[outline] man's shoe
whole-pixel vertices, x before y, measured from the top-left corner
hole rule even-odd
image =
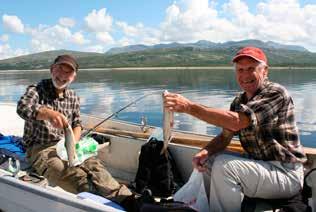
[[[126,210],[128,212],[139,212],[142,205],[146,203],[149,204],[154,204],[155,202],[154,197],[153,197],[151,192],[149,189],[145,189],[141,195],[132,194],[132,195],[127,197],[121,204]]]

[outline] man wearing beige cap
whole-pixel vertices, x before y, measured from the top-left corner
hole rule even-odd
[[[285,88],[268,80],[268,61],[266,55],[261,49],[249,46],[238,51],[233,59],[236,79],[243,92],[235,97],[229,110],[218,109],[209,107],[193,102],[178,94],[170,93],[165,95],[164,104],[170,110],[189,114],[208,123],[222,128],[222,132],[218,135],[193,157],[193,166],[205,175],[210,181],[210,211],[240,211],[244,195],[251,197],[269,199],[289,198],[295,195],[302,189],[303,179],[303,163],[307,160],[301,146],[294,116],[294,107],[292,99]],[[231,141],[234,135],[238,135],[243,148],[248,157],[242,157],[222,152]]]
[[[80,139],[81,132],[80,109],[79,99],[75,92],[67,87],[75,80],[78,70],[78,65],[76,59],[70,55],[60,55],[54,61],[50,68],[51,78],[42,80],[38,84],[30,85],[23,96],[18,100],[17,112],[25,121],[23,140],[27,150],[26,153],[28,160],[39,175],[45,176],[51,185],[56,185],[70,192],[75,193],[89,191],[101,195],[119,203],[121,203],[132,194],[126,186],[120,184],[114,179],[97,158],[93,157],[86,160],[80,166],[72,167],[68,167],[68,163],[62,160],[57,156],[56,147],[57,142],[64,137],[64,127],[69,124],[73,130],[76,142]]]

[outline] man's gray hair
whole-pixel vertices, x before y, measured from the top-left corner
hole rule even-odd
[[[264,61],[260,61],[258,66],[265,68],[269,67],[268,66]]]

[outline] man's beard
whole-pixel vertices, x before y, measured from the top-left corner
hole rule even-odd
[[[54,87],[60,90],[67,88],[71,83],[73,81],[69,81],[61,85],[58,85],[58,84],[53,77],[52,80]]]

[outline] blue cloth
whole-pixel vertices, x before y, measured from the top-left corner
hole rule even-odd
[[[21,137],[13,136],[8,136],[0,135],[0,149],[4,149],[19,156],[20,157],[25,158],[25,150],[22,143],[22,139]]]
[[[7,169],[8,165],[8,158],[13,158],[17,160],[19,160],[21,170],[26,170],[30,168],[30,165],[27,160],[25,156],[25,149],[22,143],[22,137],[14,136],[5,136],[0,133],[0,167],[6,169]]]
[[[123,212],[124,210],[125,212],[125,209],[116,203],[108,199],[101,196],[96,195],[88,192],[82,192],[76,195],[78,196],[78,197],[82,199],[88,199],[93,200],[97,202],[111,207]]]

